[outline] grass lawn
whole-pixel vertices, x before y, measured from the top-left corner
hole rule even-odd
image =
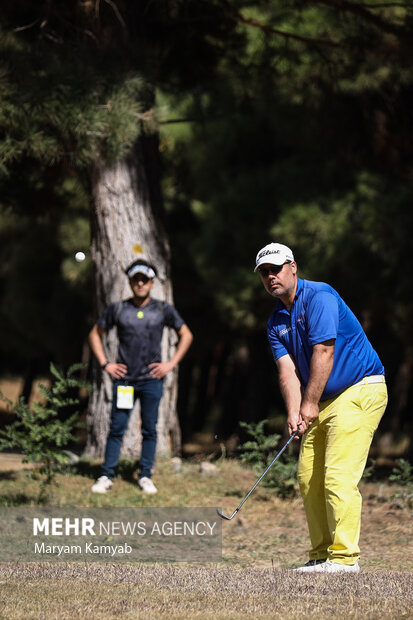
[[[276,497],[273,490],[259,486],[233,521],[222,523],[223,533],[222,561],[214,564],[198,563],[156,563],[122,564],[115,561],[98,563],[72,562],[0,563],[0,618],[113,618],[117,617],[174,618],[304,618],[413,618],[413,510],[401,487],[381,482],[370,482],[360,485],[364,498],[361,541],[361,572],[357,575],[301,575],[285,570],[306,562],[309,543],[305,516],[300,498],[282,500]],[[68,473],[57,477],[58,486],[53,487],[49,503],[54,506],[102,507],[107,506],[127,507],[131,506],[164,507],[168,506],[221,507],[225,513],[232,513],[256,479],[255,473],[232,460],[220,460],[214,475],[201,474],[199,463],[184,461],[181,471],[175,472],[169,459],[159,459],[154,477],[159,493],[153,496],[144,495],[138,490],[132,466],[124,462],[112,492],[103,496],[91,494],[90,487],[98,472],[97,466],[82,462]],[[39,482],[29,470],[0,471],[0,501],[2,506],[34,505],[39,492]]]

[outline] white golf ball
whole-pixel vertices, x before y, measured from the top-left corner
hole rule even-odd
[[[81,262],[85,260],[86,256],[84,252],[80,251],[75,254],[75,259],[77,262]]]

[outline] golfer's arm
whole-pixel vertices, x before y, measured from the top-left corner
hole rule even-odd
[[[193,339],[193,335],[192,333],[186,324],[185,324],[179,329],[178,334],[179,340],[174,354],[169,361],[173,368],[177,366],[183,358],[187,352],[192,343]]]
[[[323,392],[332,370],[334,360],[335,340],[333,339],[314,345],[310,365],[310,373],[308,383],[304,392],[302,405],[318,405]]]
[[[101,366],[107,361],[107,357],[103,346],[102,337],[105,332],[102,328],[95,324],[89,333],[88,338],[89,345],[99,364]]]
[[[276,365],[278,372],[279,383],[282,396],[285,403],[288,417],[291,418],[297,417],[300,409],[302,395],[301,390],[301,384],[294,361],[289,354],[288,354],[276,360]]]

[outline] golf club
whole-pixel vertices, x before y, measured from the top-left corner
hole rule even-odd
[[[221,509],[217,509],[217,514],[223,519],[228,520],[232,520],[238,512],[242,506],[264,477],[272,466],[274,464],[297,434],[300,431],[296,430],[290,437],[286,443],[272,461],[244,498],[240,504],[230,516],[224,514]]]

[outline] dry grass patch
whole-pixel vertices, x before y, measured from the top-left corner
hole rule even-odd
[[[170,618],[273,618],[332,618],[413,618],[413,575],[408,573],[375,571],[357,575],[298,575],[292,572],[267,569],[206,566],[125,565],[27,564],[16,566],[4,564],[0,566],[1,592],[0,616],[10,618],[83,618],[88,616],[97,619],[121,617]]]

